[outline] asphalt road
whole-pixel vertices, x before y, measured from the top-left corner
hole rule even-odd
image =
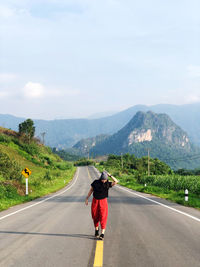
[[[93,266],[96,246],[96,241],[93,236],[94,232],[92,219],[90,214],[91,202],[92,196],[88,206],[85,206],[84,201],[91,184],[92,180],[98,177],[97,171],[92,167],[81,167],[78,170],[72,182],[64,189],[50,196],[17,206],[0,213],[0,266],[31,267],[46,266],[67,267],[79,266],[84,267]],[[158,198],[144,194],[139,193],[116,185],[115,187],[110,189],[109,196],[109,213],[107,226],[104,243],[103,266],[122,267],[130,266],[145,267],[171,267],[200,266],[200,212],[194,209],[180,206]],[[186,213],[185,215],[176,211],[176,210]],[[194,217],[188,217],[187,214],[188,214]]]

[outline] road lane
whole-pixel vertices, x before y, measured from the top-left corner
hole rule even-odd
[[[200,223],[190,218],[142,198],[123,190],[118,185],[110,190],[109,195],[109,214],[107,227],[104,244],[104,266],[146,266],[150,267],[157,266],[165,267],[170,266],[200,266]],[[156,197],[145,194],[140,194],[184,212],[188,212],[192,215],[200,218],[200,212],[196,210],[180,206],[180,205],[166,201]],[[94,169],[90,171],[95,175],[96,171]]]
[[[93,237],[93,227],[90,215],[89,208],[84,205],[84,200],[91,182],[88,176],[87,168],[79,168],[79,176],[73,187],[62,195],[52,198],[41,204],[6,218],[0,222],[0,266],[83,266],[88,266],[93,260],[95,245],[95,241]],[[10,211],[1,212],[1,217]]]

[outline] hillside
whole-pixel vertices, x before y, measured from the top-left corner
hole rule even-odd
[[[52,153],[51,149],[40,144],[34,138],[30,144],[24,142],[17,132],[0,127],[0,201],[0,211],[13,205],[27,201],[55,191],[63,187],[73,176],[75,169],[71,163],[63,161],[60,157]],[[25,196],[25,178],[20,174],[24,168],[31,169],[32,173],[29,179],[29,196]]]
[[[192,158],[196,155],[200,156],[200,148],[194,146],[190,141],[186,132],[185,132],[171,120],[169,116],[165,114],[156,114],[150,111],[146,113],[138,112],[125,127],[102,142],[91,148],[91,152],[95,155],[115,154],[118,155],[122,153],[131,153],[138,157],[146,156],[149,149],[150,151],[151,157],[160,159],[170,165],[174,169],[183,167],[191,169],[200,166],[200,159],[196,158]]]
[[[73,146],[73,150],[75,154],[76,152],[78,155],[85,156],[89,154],[90,154],[90,149],[95,146],[101,143],[106,140],[109,136],[110,135],[103,135],[103,134],[95,137],[84,139],[81,140]]]
[[[128,123],[135,114],[139,111],[146,111],[150,110],[157,113],[165,113],[170,116],[175,123],[179,125],[182,129],[188,133],[188,135],[192,142],[200,145],[200,103],[195,104],[185,105],[164,105],[164,104],[152,106],[137,105],[116,114],[104,118],[96,119],[78,119],[56,120],[47,121],[43,120],[33,120],[36,127],[36,136],[39,136],[41,139],[41,133],[45,132],[45,144],[52,147],[65,148],[71,147],[81,140],[81,139],[96,136],[102,134],[113,134],[118,131]],[[14,130],[18,130],[18,126],[25,118],[19,118],[9,115],[0,115],[0,125]]]

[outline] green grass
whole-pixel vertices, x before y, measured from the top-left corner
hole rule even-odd
[[[5,129],[0,127],[0,154],[6,154],[11,162],[15,162],[19,165],[19,170],[15,169],[20,175],[22,170],[27,167],[33,172],[29,177],[29,195],[25,196],[25,178],[19,179],[13,179],[12,174],[9,175],[9,168],[4,174],[5,168],[3,165],[3,161],[0,162],[0,211],[7,209],[11,206],[26,202],[57,191],[67,185],[73,177],[76,170],[72,163],[64,161],[57,155],[53,154],[50,148],[35,143],[27,144],[18,138],[16,132]]]
[[[52,175],[52,180],[48,180],[44,179],[44,177],[46,170],[40,170],[37,172],[32,174],[29,178],[29,195],[27,196],[19,194],[17,191],[19,184],[17,185],[11,181],[1,181],[4,179],[0,176],[0,211],[7,209],[12,206],[15,205],[33,200],[42,196],[44,196],[57,191],[67,185],[72,179],[77,168],[72,168],[71,170],[61,171],[50,171],[51,177]],[[21,185],[23,192],[25,192],[25,178],[24,178]]]
[[[119,184],[128,188],[132,189],[136,191],[154,195],[168,200],[185,206],[192,207],[196,208],[200,210],[200,194],[196,194],[189,191],[189,196],[188,201],[185,201],[184,189],[178,190],[174,190],[170,189],[170,186],[166,187],[166,180],[165,182],[161,181],[160,184],[163,182],[164,187],[153,185],[146,183],[147,185],[145,188],[145,177],[144,176],[142,180],[141,178],[142,183],[139,183],[136,178],[132,175],[124,174],[119,172],[119,171],[112,167],[112,168],[107,169],[110,173],[114,175],[119,181]],[[196,186],[194,181],[200,181],[200,177],[198,176],[199,177],[192,177],[191,179],[191,183],[186,184],[188,185],[192,184],[191,189],[194,188],[194,191],[197,190],[198,183]],[[169,176],[163,177],[165,176],[161,177],[165,180],[164,177],[168,181],[172,180],[173,178],[177,180],[177,177],[167,175]],[[191,177],[181,177],[183,180],[183,184],[187,182],[187,180]],[[96,167],[100,170],[98,171],[103,171],[104,167],[99,165]],[[157,181],[159,176],[157,176],[155,180],[156,183]],[[149,178],[147,177],[146,177],[147,180]],[[180,175],[178,178],[180,179]]]

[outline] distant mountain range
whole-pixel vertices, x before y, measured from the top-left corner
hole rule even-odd
[[[118,155],[126,153],[133,154],[138,157],[147,156],[147,152],[149,149],[151,157],[160,159],[170,165],[173,169],[182,168],[192,168],[200,167],[200,148],[191,143],[186,132],[184,131],[172,121],[168,115],[164,114],[157,114],[150,111],[148,112],[137,112],[135,116],[120,130],[116,133],[110,136],[98,136],[95,138],[91,138],[79,141],[73,148],[86,155],[89,150],[90,155],[97,156],[111,154],[116,154]]]
[[[49,121],[45,120],[34,120],[36,128],[36,135],[41,137],[41,133],[46,132],[45,139],[45,144],[52,147],[64,148],[68,148],[73,146],[79,141],[84,138],[93,137],[97,135],[105,134],[111,135],[115,133],[125,126],[132,118],[138,111],[142,111],[146,112],[150,110],[157,113],[165,113],[169,115],[176,124],[180,126],[183,130],[187,132],[190,139],[193,143],[200,145],[200,103],[196,104],[184,105],[164,105],[164,104],[152,106],[137,105],[123,111],[107,117],[96,119],[73,119],[53,120]],[[28,118],[19,118],[14,116],[8,115],[0,115],[0,126],[1,126],[15,130],[18,130],[18,124]]]

